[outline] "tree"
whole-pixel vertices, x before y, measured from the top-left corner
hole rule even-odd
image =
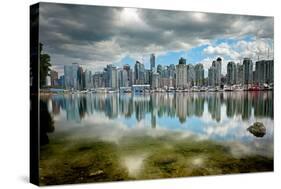
[[[40,88],[46,85],[46,79],[48,75],[49,77],[49,73],[51,69],[50,70],[51,65],[50,60],[51,60],[49,55],[47,54],[43,54],[42,49],[43,51],[43,45],[42,43],[38,44],[40,45],[40,50],[39,48],[40,52]]]

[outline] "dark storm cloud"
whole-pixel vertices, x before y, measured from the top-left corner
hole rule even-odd
[[[252,35],[258,38],[273,38],[273,19],[270,17],[247,16],[220,14],[197,13],[193,12],[153,10],[147,9],[129,9],[91,6],[40,3],[40,40],[45,46],[45,51],[51,54],[53,58],[53,64],[60,65],[71,63],[71,61],[78,61],[83,64],[90,64],[94,66],[102,66],[109,63],[118,61],[128,55],[133,57],[154,52],[159,53],[164,53],[168,51],[187,50],[192,47],[200,44],[205,43],[217,38],[232,37],[238,38],[245,35]]]

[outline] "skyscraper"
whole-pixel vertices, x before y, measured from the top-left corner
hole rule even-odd
[[[244,68],[242,64],[237,64],[236,68],[237,66],[237,82],[236,83],[241,85],[242,84],[244,83]]]
[[[129,85],[128,74],[127,70],[123,69],[121,69],[118,71],[119,75],[118,77],[119,83],[119,87],[128,87]]]
[[[174,64],[170,64],[168,67],[168,71],[169,77],[174,79],[176,75],[176,69]]]
[[[155,72],[156,73],[152,73],[152,83],[151,81],[152,85],[151,83],[152,89],[156,89],[159,88],[159,81],[160,77],[159,73]]]
[[[104,83],[104,87],[108,88],[110,86],[109,81],[110,83],[109,78],[110,80],[109,76],[108,65],[104,68],[103,75]]]
[[[167,78],[169,77],[169,73],[168,66],[164,66],[163,70],[162,71],[162,77]]]
[[[152,54],[150,56],[150,69],[153,74],[156,70],[155,69],[155,56],[156,55]]]
[[[257,61],[256,64],[255,68],[256,78],[256,83],[257,81],[260,85],[261,84],[265,83],[266,75],[265,77],[266,73],[266,69],[265,60],[259,60],[261,61]]]
[[[70,65],[65,65],[64,68],[65,84],[65,88],[69,90],[70,89],[78,90],[78,69],[79,65],[77,63],[73,63]]]
[[[86,69],[84,74],[85,80],[85,89],[91,89],[93,86],[92,75],[91,71],[87,70]]]
[[[81,90],[85,88],[85,74],[83,73],[83,69],[80,65],[78,68],[77,78],[78,88],[80,90]]]
[[[215,76],[214,75],[215,79],[215,86],[220,86],[221,84],[221,68],[222,60],[219,56],[217,59],[217,60],[212,62],[212,66],[213,66],[215,70],[214,74]]]
[[[186,59],[185,59],[181,57],[179,60],[179,64],[183,64],[186,65]]]
[[[134,81],[133,80],[133,73],[129,65],[127,64],[126,63],[123,67],[123,69],[126,73],[128,81],[128,86],[132,86]]]
[[[214,87],[215,85],[215,68],[216,67],[212,66],[208,69],[208,85]]]
[[[76,90],[80,89],[78,87],[78,70],[79,66],[78,63],[72,63],[72,72],[73,84],[73,88]]]
[[[144,79],[145,75],[145,72],[144,65],[138,61],[136,61],[135,66],[135,71],[134,76],[135,84],[144,84],[144,81],[145,77]]]
[[[152,74],[151,70],[145,69],[144,76],[144,84],[151,84],[151,80],[152,76],[151,74]]]
[[[64,81],[64,75],[63,75],[59,77],[58,84],[60,87],[64,87],[65,86]]]
[[[211,66],[208,70],[208,85],[211,86],[220,86],[221,84],[221,66],[222,60],[219,56],[216,61],[215,59],[214,61],[213,61]]]
[[[233,62],[229,62],[227,65],[227,84],[232,85],[236,84],[237,74],[236,64]]]
[[[111,65],[107,65],[107,69],[108,81],[108,87],[113,89],[117,89],[118,87],[118,82],[117,69],[114,65],[110,64]]]
[[[157,74],[158,72],[160,76],[161,76],[163,68],[162,65],[158,64],[157,67]]]
[[[252,84],[253,80],[253,64],[251,59],[249,58],[244,58],[243,63],[244,79],[244,84]]]
[[[188,64],[187,67],[187,83],[188,87],[192,87],[194,85],[195,77],[195,73],[194,66],[192,64]]]
[[[103,75],[105,75],[101,72],[96,72],[93,76],[93,87],[96,88],[100,88],[104,87],[104,80]]]
[[[57,86],[58,84],[58,72],[54,70],[51,70],[50,72],[51,86]]]
[[[196,64],[194,69],[195,71],[195,85],[198,86],[203,86],[204,84],[204,69],[203,64]]]
[[[186,60],[184,58],[180,58],[179,60],[179,64],[177,65],[176,66],[176,88],[180,88],[182,89],[187,87],[187,75]]]
[[[72,66],[70,65],[64,65],[64,72],[65,80],[64,85],[65,83],[65,89],[66,89],[68,90],[73,88],[73,84],[72,71]]]
[[[266,82],[269,83],[269,84],[274,82],[274,60],[268,60],[266,61],[267,63],[267,67],[266,71],[267,69],[266,78]]]
[[[256,62],[255,72],[256,74],[256,82],[260,84],[267,83],[273,83],[273,77],[274,69],[273,60],[261,60]]]

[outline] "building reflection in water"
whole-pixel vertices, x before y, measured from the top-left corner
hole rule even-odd
[[[190,93],[186,94],[182,93],[171,94],[167,93],[160,93],[156,94],[135,96],[130,94],[80,94],[58,95],[54,95],[50,97],[51,103],[51,111],[53,115],[59,114],[61,110],[65,111],[67,120],[73,120],[79,122],[87,115],[94,115],[95,112],[101,112],[111,119],[115,119],[119,116],[123,116],[125,118],[135,117],[138,122],[150,116],[151,124],[151,128],[156,128],[158,118],[165,117],[177,117],[180,123],[185,123],[188,118],[194,116],[199,117],[203,116],[204,111],[208,111],[212,119],[218,122],[221,122],[222,108],[226,107],[226,116],[231,119],[235,116],[241,116],[243,120],[248,120],[253,113],[256,118],[268,117],[273,119],[273,92],[229,92],[227,93]]]

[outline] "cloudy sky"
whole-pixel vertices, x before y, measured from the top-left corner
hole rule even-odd
[[[223,73],[226,73],[226,65],[228,61],[240,62],[245,57],[251,57],[254,61],[260,58],[268,58],[268,53],[271,59],[273,56],[273,17],[249,16],[207,13],[174,11],[169,11],[146,9],[106,7],[40,3],[40,40],[44,45],[44,52],[50,54],[53,69],[59,71],[60,75],[63,73],[63,65],[70,64],[77,61],[84,69],[89,69],[93,71],[100,71],[108,64],[114,64],[118,66],[125,64],[134,65],[136,60],[143,62],[148,69],[149,65],[149,54],[156,53],[156,64],[168,65],[171,64],[177,64],[180,57],[185,57],[190,64],[203,63],[206,71],[211,64],[212,60],[219,56],[223,58]]]

